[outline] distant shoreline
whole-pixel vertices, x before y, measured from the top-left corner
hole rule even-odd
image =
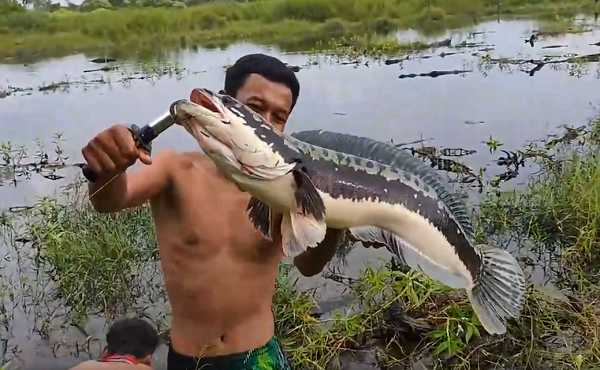
[[[280,46],[284,51],[307,51],[326,47],[334,41],[343,41],[353,38],[355,43],[369,43],[395,31],[412,28],[426,35],[439,34],[446,30],[472,26],[492,18],[511,18],[523,16],[528,18],[568,24],[578,14],[592,14],[600,8],[591,0],[540,1],[524,0],[517,6],[510,5],[492,6],[481,0],[448,0],[435,6],[436,0],[408,0],[401,2],[385,0],[274,0],[247,2],[214,2],[186,7],[185,3],[167,1],[171,7],[125,7],[112,10],[100,9],[85,12],[61,8],[56,11],[16,11],[0,13],[0,63],[28,63],[51,57],[61,57],[77,53],[96,53],[100,56],[127,58],[169,50],[204,47],[222,47],[236,42],[247,41],[259,44]],[[101,4],[111,6],[108,0],[92,0],[89,4]]]

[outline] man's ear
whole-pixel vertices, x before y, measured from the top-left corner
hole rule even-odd
[[[103,350],[102,355],[103,358],[108,356],[108,348],[106,345]]]

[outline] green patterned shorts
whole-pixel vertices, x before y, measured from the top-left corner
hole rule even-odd
[[[167,366],[167,370],[266,370],[291,370],[289,365],[275,337],[263,346],[251,351],[222,356],[197,358],[183,355],[176,353],[170,346],[168,357]]]

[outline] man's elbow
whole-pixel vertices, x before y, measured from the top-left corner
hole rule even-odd
[[[100,213],[112,213],[120,211],[121,209],[115,205],[100,199],[96,199],[93,196],[89,199],[93,209],[97,212]]]
[[[303,276],[307,277],[311,277],[317,275],[323,271],[324,266],[321,266],[314,263],[310,263],[310,261],[306,261],[305,257],[301,255],[294,259],[294,264],[298,270]]]

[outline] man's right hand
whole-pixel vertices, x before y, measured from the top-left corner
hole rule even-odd
[[[101,132],[90,141],[82,150],[83,157],[93,171],[97,174],[99,179],[107,179],[124,172],[127,168],[133,165],[138,159],[143,163],[148,165],[152,163],[150,153],[136,147],[136,143],[130,130],[124,125],[117,124]]]

